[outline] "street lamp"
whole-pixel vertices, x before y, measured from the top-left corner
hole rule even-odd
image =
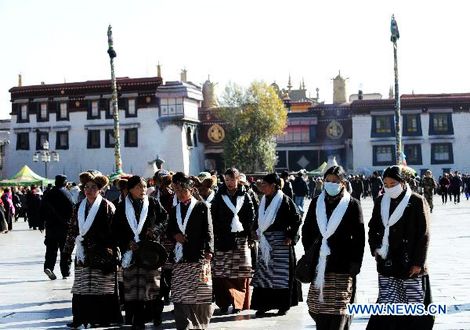
[[[34,162],[38,162],[40,161],[44,163],[45,167],[45,178],[49,177],[48,176],[48,163],[52,161],[55,162],[59,162],[59,156],[58,152],[49,150],[50,145],[48,141],[46,140],[43,144],[43,149],[40,151],[36,151],[33,156],[33,160]]]
[[[391,42],[393,43],[394,61],[395,92],[395,123],[396,145],[396,164],[401,165],[404,159],[402,152],[402,135],[400,122],[401,116],[401,109],[399,91],[398,69],[397,48],[397,42],[400,36],[397,23],[395,19],[394,15],[392,15],[391,24]]]

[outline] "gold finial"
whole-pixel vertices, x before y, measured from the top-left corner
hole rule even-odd
[[[22,87],[22,74],[18,74],[18,87]]]

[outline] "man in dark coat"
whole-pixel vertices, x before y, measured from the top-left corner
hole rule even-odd
[[[383,187],[383,182],[377,171],[376,170],[373,174],[373,175],[370,180],[371,195],[374,201],[379,195]]]
[[[45,240],[46,250],[44,266],[44,271],[48,277],[52,280],[56,279],[56,275],[53,273],[57,257],[57,249],[61,252],[60,268],[63,278],[69,277],[70,271],[70,267],[71,261],[69,257],[65,257],[62,253],[66,238],[68,224],[72,216],[73,206],[71,195],[66,189],[67,178],[63,175],[57,175],[55,179],[55,185],[48,193],[44,195],[41,206],[41,219],[45,225]]]
[[[303,178],[303,174],[304,174],[303,170],[300,170],[297,175],[292,185],[293,189],[294,199],[294,201],[299,210],[300,214],[303,215],[304,211],[303,207],[305,198],[308,194],[309,190],[307,184]]]

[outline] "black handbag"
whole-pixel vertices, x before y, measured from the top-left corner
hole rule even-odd
[[[85,257],[85,265],[91,268],[99,269],[106,273],[112,272],[117,264],[115,255],[114,255],[113,251],[105,247],[101,246],[93,245],[86,250]]]
[[[138,243],[138,249],[134,252],[135,256],[135,264],[140,267],[151,270],[155,270],[163,266],[168,258],[168,254],[164,246],[156,241],[144,240]]]
[[[306,252],[298,261],[295,270],[295,278],[299,281],[303,283],[311,283],[314,278],[318,261],[321,242],[320,235]]]

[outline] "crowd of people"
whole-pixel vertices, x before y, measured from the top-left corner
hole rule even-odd
[[[60,254],[60,271],[63,278],[71,276],[71,264],[74,263],[72,307],[73,319],[68,327],[105,326],[123,323],[142,330],[146,323],[161,324],[164,305],[173,302],[175,323],[178,329],[206,329],[214,312],[220,314],[236,314],[243,310],[255,310],[256,317],[284,315],[302,300],[301,284],[296,278],[297,259],[294,248],[301,238],[305,253],[315,256],[309,261],[315,272],[310,284],[307,300],[308,310],[318,329],[348,329],[353,317],[347,314],[346,305],[355,301],[356,277],[360,273],[366,241],[361,199],[371,196],[374,200],[373,214],[369,224],[369,248],[377,264],[380,303],[431,303],[426,257],[429,240],[429,214],[433,211],[433,194],[447,195],[450,190],[455,203],[459,202],[462,190],[470,198],[470,176],[454,173],[435,180],[429,170],[422,179],[408,176],[400,166],[390,166],[380,175],[376,171],[371,177],[347,176],[341,166],[333,166],[320,178],[308,179],[304,170],[293,175],[270,173],[257,179],[249,178],[232,167],[222,174],[203,172],[194,177],[161,169],[149,180],[136,175],[123,176],[110,184],[109,179],[98,171],[92,170],[80,173],[80,184],[69,183],[64,175],[56,176],[54,185],[44,190],[33,186],[28,189],[4,189],[0,211],[3,231],[9,232],[19,215],[24,217],[31,229],[45,230],[45,252],[44,272],[52,281],[58,277],[53,270]],[[372,316],[367,329],[403,329],[410,328],[432,329],[432,317],[410,317]],[[312,199],[308,209],[304,209],[306,197]]]

